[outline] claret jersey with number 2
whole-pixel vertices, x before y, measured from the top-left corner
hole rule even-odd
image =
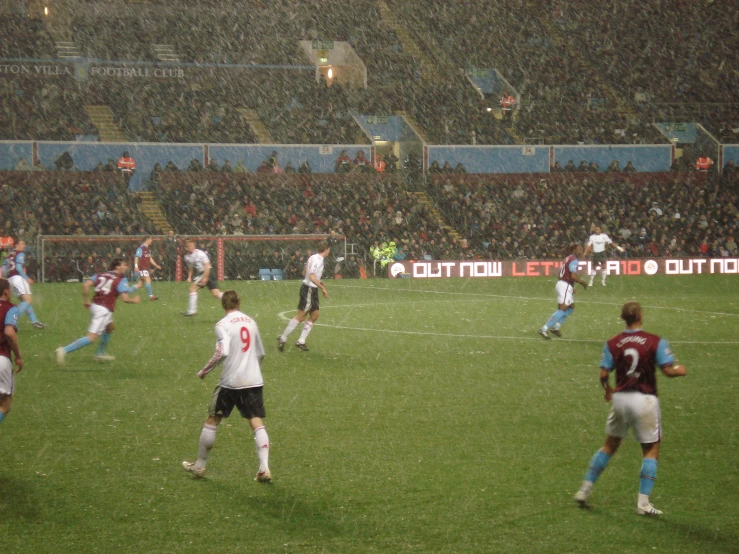
[[[231,389],[239,389],[263,386],[263,378],[261,372],[260,361],[265,353],[256,322],[245,314],[239,311],[235,311],[228,314],[216,324],[215,331],[217,339],[217,348],[220,347],[224,360],[219,386]]]
[[[607,341],[603,351],[600,367],[609,371],[616,370],[616,392],[627,391],[637,391],[647,394],[657,395],[656,377],[656,365],[660,367],[674,363],[675,359],[668,342],[656,335],[639,330],[626,330]]]

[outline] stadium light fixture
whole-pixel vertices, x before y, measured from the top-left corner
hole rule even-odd
[[[330,67],[327,74],[329,80],[333,78],[333,71]]]

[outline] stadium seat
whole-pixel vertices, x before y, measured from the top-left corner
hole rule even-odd
[[[271,276],[272,280],[283,280],[284,277],[282,269],[271,269]]]
[[[270,280],[271,278],[271,274],[270,269],[266,268],[260,268],[259,271],[259,279],[262,280]]]

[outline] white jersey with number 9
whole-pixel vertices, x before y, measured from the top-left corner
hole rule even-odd
[[[220,346],[222,354],[225,358],[223,364],[223,369],[219,383],[221,387],[232,389],[239,389],[263,386],[263,378],[261,372],[260,362],[265,353],[256,322],[245,314],[239,311],[235,311],[228,314],[216,324],[215,331],[217,339],[217,346]]]

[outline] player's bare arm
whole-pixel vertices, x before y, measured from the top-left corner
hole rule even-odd
[[[137,296],[132,297],[127,294],[129,293],[122,293],[120,296],[121,300],[126,303],[136,304],[140,303],[141,297]]]
[[[82,291],[83,298],[83,304],[85,308],[89,308],[91,304],[89,299],[90,297],[90,288],[94,286],[94,281],[88,280],[83,283],[83,293]]]
[[[312,272],[309,277],[310,281],[316,285],[321,290],[324,297],[324,298],[328,298],[328,293],[326,288],[323,282],[317,279],[316,275]]]
[[[606,402],[610,402],[612,398],[613,389],[610,385],[609,380],[610,374],[608,370],[601,368],[600,375],[600,382],[604,390],[604,397]]]
[[[687,370],[685,366],[679,365],[668,364],[660,367],[664,375],[671,378],[676,377],[681,377],[687,375]]]
[[[192,267],[188,267],[188,273],[187,277],[186,282],[191,282],[192,280],[193,269]]]
[[[17,367],[16,373],[22,371],[23,366],[23,362],[19,346],[19,343],[15,328],[11,325],[6,325],[4,329],[4,334],[6,338],[14,357],[15,363]]]
[[[581,284],[584,287],[585,291],[588,287],[588,284],[580,278],[578,274],[576,273],[571,273],[572,278],[574,282]]]
[[[207,283],[211,269],[211,264],[205,262],[202,276],[200,280],[199,285],[202,289]]]

